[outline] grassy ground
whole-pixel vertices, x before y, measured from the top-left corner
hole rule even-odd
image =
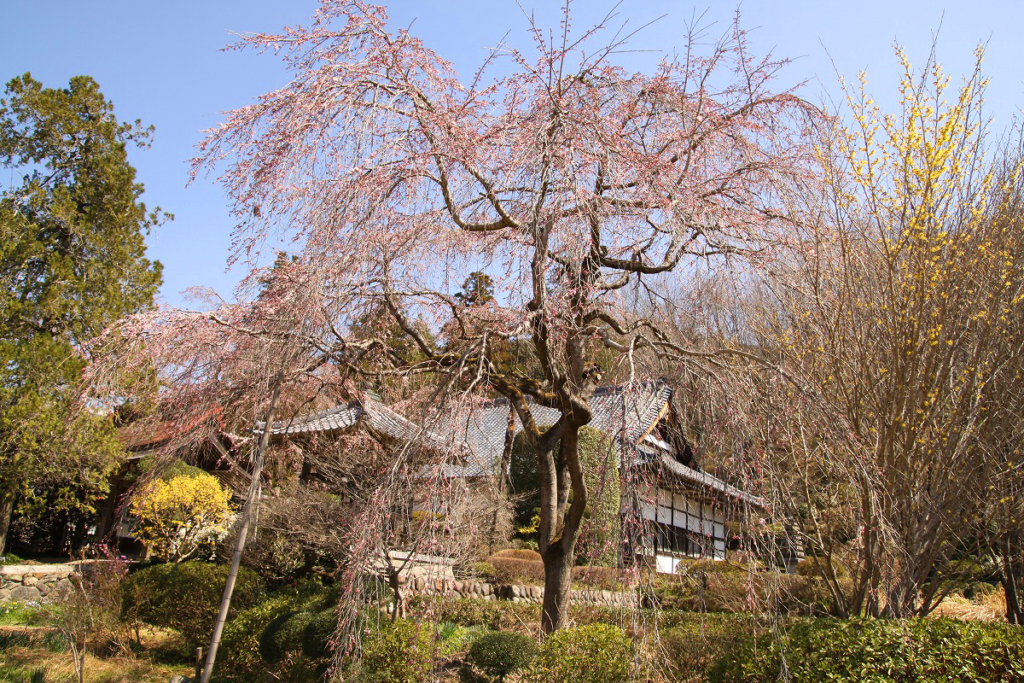
[[[0,681],[15,683],[66,683],[78,682],[73,660],[65,640],[53,629],[37,626],[9,625],[0,627]],[[192,667],[181,663],[173,634],[148,631],[143,634],[143,647],[140,653],[129,656],[100,657],[87,652],[85,663],[85,682],[90,683],[166,683],[174,674],[191,675]]]

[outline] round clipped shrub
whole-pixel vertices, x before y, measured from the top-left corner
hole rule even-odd
[[[331,653],[331,640],[338,626],[338,613],[332,608],[316,612],[309,621],[303,632],[301,643],[303,656],[312,659],[327,658]]]
[[[294,609],[298,599],[292,595],[282,595],[273,597],[245,610],[241,611],[226,624],[221,641],[216,672],[218,680],[256,681],[262,680],[268,669],[260,653],[260,639],[267,626],[282,614]]]
[[[624,683],[629,680],[632,657],[632,641],[617,627],[601,623],[560,630],[550,635],[541,648],[526,678],[532,683]]]
[[[430,629],[423,625],[408,620],[399,620],[393,623],[385,623],[377,634],[369,639],[363,650],[359,674],[360,683],[420,683],[426,680],[432,668],[433,652],[433,644]]]
[[[200,562],[188,562],[180,564],[166,564],[150,566],[132,574],[125,583],[124,607],[126,614],[152,625],[178,630],[191,647],[205,646],[208,642],[215,622],[229,567]],[[263,590],[259,577],[253,572],[243,567],[239,572],[236,580],[229,617],[257,603],[263,596]]]
[[[475,640],[467,653],[467,660],[486,674],[501,681],[510,673],[520,670],[529,665],[536,655],[537,647],[533,639],[524,634],[499,631],[485,634]]]
[[[265,662],[274,663],[281,661],[288,652],[302,649],[302,642],[305,629],[311,622],[314,615],[308,611],[289,611],[279,615],[270,622],[264,630],[259,639],[259,653]]]

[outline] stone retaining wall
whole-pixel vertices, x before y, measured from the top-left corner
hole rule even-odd
[[[78,566],[71,564],[60,564],[58,565],[8,565],[0,566],[0,602],[42,602],[55,592],[70,589],[71,585],[69,578],[73,573],[78,573]]]
[[[63,564],[59,565],[12,565],[0,566],[0,602],[42,602],[54,592],[69,589],[71,585],[69,578],[72,574],[81,572],[78,564]],[[403,582],[409,594],[435,594],[467,599],[506,600],[514,602],[542,603],[544,590],[541,586],[494,584],[470,580],[432,579],[416,575]],[[586,589],[572,590],[572,603],[577,604],[589,604],[603,606],[629,606],[635,604],[636,594],[605,590]]]
[[[464,581],[439,579],[433,580],[422,577],[410,577],[405,586],[406,590],[411,594],[425,594],[444,595],[457,598],[493,600],[508,600],[514,602],[539,603],[543,601],[544,588],[540,586],[494,584],[468,580]],[[613,607],[634,605],[636,601],[636,594],[615,591],[591,589],[574,589],[571,594],[571,599],[574,604],[588,604]]]

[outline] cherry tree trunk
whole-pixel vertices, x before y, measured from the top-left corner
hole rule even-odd
[[[545,574],[545,580],[542,610],[542,628],[545,633],[551,633],[565,626],[568,621],[571,593],[571,584],[573,560],[573,553],[565,551],[561,543],[555,542],[548,546],[543,555]]]

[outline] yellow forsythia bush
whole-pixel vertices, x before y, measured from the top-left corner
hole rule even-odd
[[[212,551],[213,544],[227,533],[232,514],[229,491],[225,490],[216,478],[204,472],[197,472],[151,482],[138,493],[130,503],[130,512],[136,519],[134,533],[136,537],[148,544],[157,558],[176,563],[194,556],[202,551]]]

